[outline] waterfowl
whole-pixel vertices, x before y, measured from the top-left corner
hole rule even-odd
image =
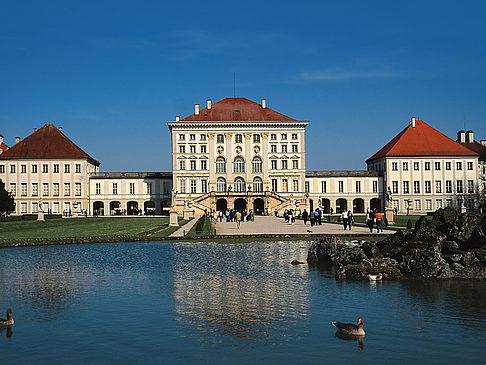
[[[383,274],[379,273],[375,275],[368,275],[369,280],[372,281],[378,281],[382,280],[382,275]]]
[[[358,319],[357,325],[349,323],[333,322],[332,321],[332,325],[339,329],[337,330],[342,333],[342,334],[354,336],[363,336],[365,335],[365,331],[363,329],[363,320],[360,316]]]
[[[0,326],[10,326],[14,324],[14,320],[12,316],[12,311],[9,307],[6,312],[7,319],[0,318]]]

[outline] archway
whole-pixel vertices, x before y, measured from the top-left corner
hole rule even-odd
[[[221,211],[223,212],[227,210],[227,200],[221,198],[216,201],[216,209],[217,211]]]
[[[330,200],[325,198],[322,198],[321,202],[322,208],[324,214],[330,214]]]
[[[353,212],[356,213],[364,213],[364,200],[360,198],[357,198],[353,200]]]
[[[111,202],[110,203],[110,214],[113,215],[120,215],[122,214],[121,207],[121,203],[118,201],[113,201]]]
[[[342,212],[347,210],[347,200],[343,198],[340,198],[336,200],[336,212],[338,213],[342,213]]]
[[[100,201],[95,201],[93,204],[93,215],[96,216],[100,215],[104,215],[104,203]]]
[[[253,205],[253,209],[256,215],[263,215],[265,206],[264,204],[264,200],[260,198],[258,198],[254,200]]]
[[[160,203],[161,207],[161,214],[164,215],[168,216],[171,213],[169,213],[171,205],[171,200],[164,200]]]
[[[247,204],[246,200],[242,198],[239,198],[235,200],[234,205],[234,209],[238,211],[242,211],[246,209],[247,208]]]
[[[374,198],[370,200],[370,209],[377,209],[379,212],[381,209],[381,200],[378,198]]]
[[[153,201],[147,201],[145,202],[144,203],[144,211],[145,215],[155,215],[155,202]]]
[[[138,202],[134,201],[129,201],[127,204],[127,215],[138,215]]]

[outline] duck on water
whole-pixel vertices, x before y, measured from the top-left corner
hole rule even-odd
[[[6,312],[7,319],[0,318],[0,326],[7,327],[5,326],[10,326],[14,324],[14,320],[12,316],[12,311],[9,307]]]
[[[339,333],[346,335],[355,336],[364,336],[365,332],[363,328],[363,320],[360,316],[357,321],[357,325],[350,323],[332,322],[332,325],[337,328],[338,328]]]

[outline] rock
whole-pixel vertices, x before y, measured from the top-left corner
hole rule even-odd
[[[292,266],[293,265],[297,265],[304,264],[306,263],[296,260],[295,260],[291,261]]]

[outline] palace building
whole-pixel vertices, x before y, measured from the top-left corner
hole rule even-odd
[[[16,136],[14,145],[8,148],[0,135],[0,178],[15,197],[16,207],[14,214],[32,214],[41,210],[57,214],[64,212],[104,215],[129,214],[168,214],[170,209],[176,209],[181,216],[187,210],[198,216],[209,210],[252,209],[258,214],[271,214],[288,209],[312,211],[319,207],[327,214],[349,210],[359,214],[371,209],[384,210],[385,206],[392,207],[400,214],[424,214],[446,206],[475,210],[479,208],[479,196],[485,192],[486,141],[476,142],[472,131],[458,133],[457,141],[451,139],[424,122],[413,118],[399,134],[366,161],[367,170],[337,171],[307,171],[305,157],[305,130],[310,121],[294,119],[269,108],[265,99],[259,103],[240,97],[226,98],[214,103],[209,98],[204,109],[196,103],[192,115],[166,122],[171,133],[172,151],[172,172],[100,172],[99,163],[65,136],[62,129],[48,123],[22,140]]]

